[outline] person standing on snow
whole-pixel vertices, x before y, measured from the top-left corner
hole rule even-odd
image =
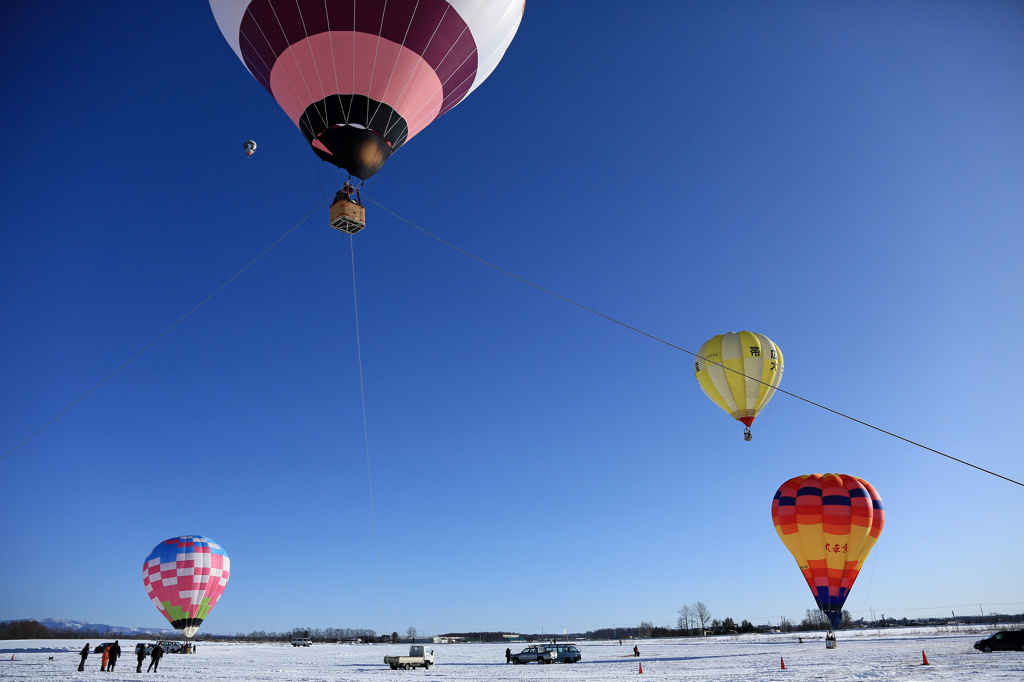
[[[109,653],[107,671],[113,671],[118,657],[120,656],[121,650],[119,645],[119,641],[116,640],[114,644],[107,649]]]
[[[136,673],[142,673],[141,667],[146,657],[146,644],[142,644],[137,647],[137,659],[138,663]]]
[[[510,648],[507,648],[505,653],[506,663],[507,664],[509,664],[511,660],[511,652]]]
[[[101,662],[101,671],[106,671],[109,659],[109,654],[110,646],[103,647]]]
[[[86,643],[80,653],[81,659],[78,671],[84,671],[85,662],[89,654],[90,644]]]
[[[151,661],[147,669],[148,673],[150,670],[157,671],[160,658],[163,656],[164,652],[162,646],[158,643],[151,653]]]

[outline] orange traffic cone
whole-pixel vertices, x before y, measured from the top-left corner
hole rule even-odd
[[[922,649],[922,653],[923,661],[922,665],[929,665],[929,663],[926,655],[924,651]]]
[[[786,669],[784,658],[780,657],[781,665],[781,669],[784,670]]]
[[[642,662],[640,662],[639,667],[639,673],[637,674],[643,674],[644,670],[643,672]]]

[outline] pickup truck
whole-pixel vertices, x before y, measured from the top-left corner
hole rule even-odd
[[[434,653],[431,648],[420,645],[411,645],[408,656],[386,656],[383,661],[393,670],[401,668],[407,670],[412,668],[421,667],[428,669],[434,662]]]

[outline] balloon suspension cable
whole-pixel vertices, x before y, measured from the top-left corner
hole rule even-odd
[[[240,276],[300,226],[329,203],[326,199],[306,216],[290,228],[259,254],[221,285],[151,341],[134,355],[35,431],[0,457],[0,461],[5,459],[55,422],[79,403],[124,369],[194,313],[202,307],[223,289]]]
[[[691,356],[707,361],[696,353],[628,324],[542,286],[480,257],[434,234],[369,197],[370,201],[399,220],[428,236],[489,267],[585,311]],[[1016,485],[1024,487],[1024,483],[948,454],[854,417],[781,388],[774,387],[776,391],[889,436]],[[772,388],[771,384],[758,378],[746,375],[742,371],[730,368],[719,362],[713,362],[725,370]]]
[[[373,536],[381,611],[382,625],[386,635],[387,625],[385,614],[380,555],[376,524],[372,480],[372,473],[370,453],[363,367],[361,353],[361,339],[359,322],[354,249],[354,237],[350,234],[350,244],[352,283],[357,359],[358,363],[365,451],[372,531]],[[346,182],[346,187],[350,186]]]

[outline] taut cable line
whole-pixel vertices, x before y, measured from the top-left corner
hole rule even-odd
[[[698,354],[571,299],[482,258],[434,234],[376,201],[367,195],[365,198],[396,218],[435,240],[472,258],[487,266],[554,297],[629,330],[674,349],[698,358]],[[827,406],[776,386],[776,391],[894,438],[1014,484],[1024,487],[1024,483],[940,451]],[[735,373],[762,384],[769,385],[765,382],[719,363],[709,363],[715,364],[728,371]]]
[[[315,209],[283,234],[269,246],[205,298],[120,366],[31,434],[4,454],[0,459],[2,461],[52,424],[134,361],[156,343],[204,305],[223,289],[242,274],[323,207],[328,202],[324,201]]]
[[[366,462],[372,530],[375,553],[382,623],[384,634],[387,634],[387,622],[385,614],[380,554],[376,523],[372,481],[372,475],[365,394],[365,387],[361,349],[361,339],[359,322],[354,249],[354,235],[350,235],[351,270],[352,278],[356,345],[359,374],[359,379]]]

